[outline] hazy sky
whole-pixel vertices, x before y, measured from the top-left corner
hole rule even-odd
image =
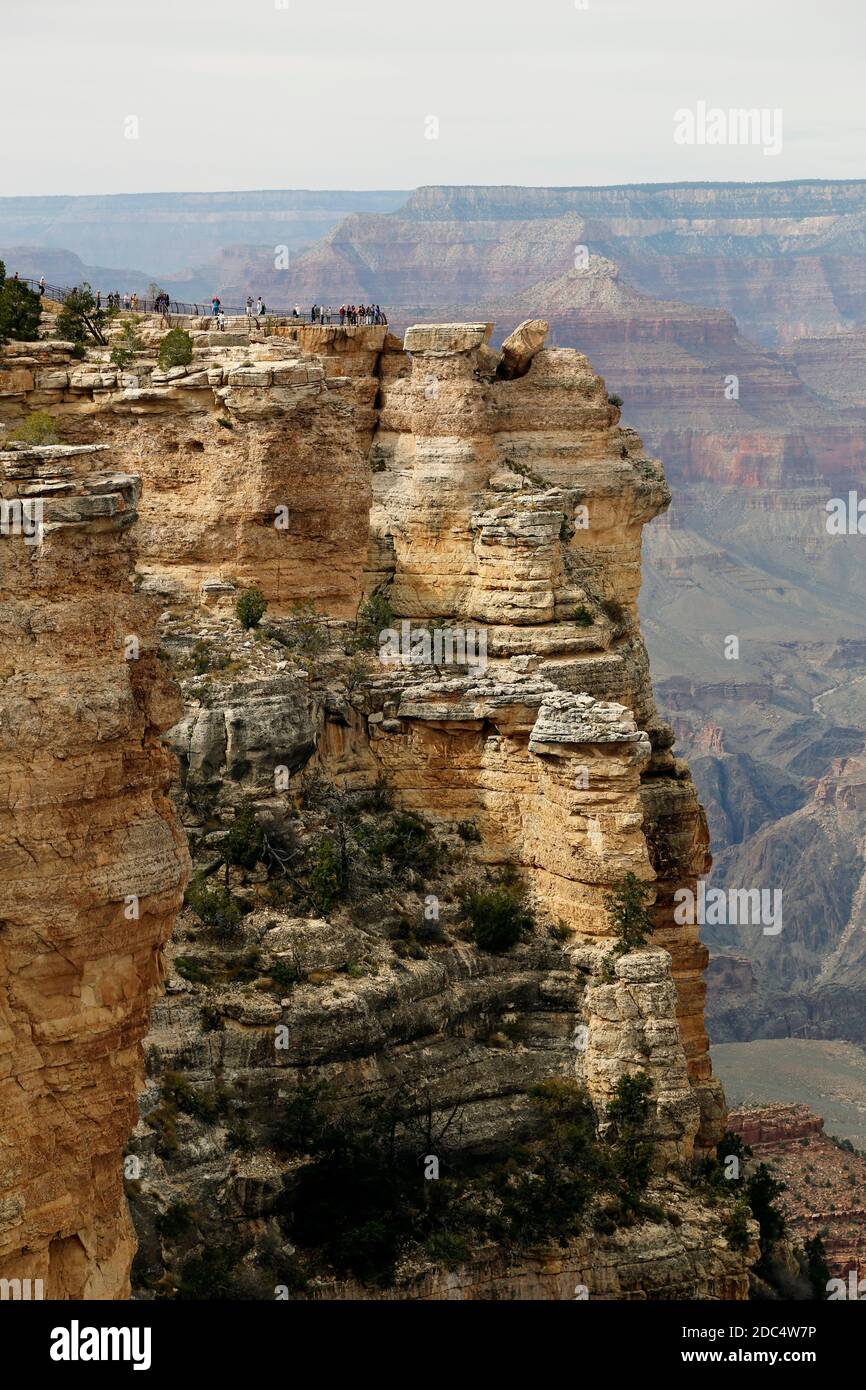
[[[2,63],[0,195],[277,188],[408,188],[427,183],[585,184],[648,181],[865,176],[866,132],[863,98],[866,0],[585,0],[501,0],[68,0],[0,0]],[[760,145],[674,143],[674,112],[706,106],[782,109],[782,153],[765,156]]]

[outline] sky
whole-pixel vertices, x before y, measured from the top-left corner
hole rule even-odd
[[[569,185],[728,179],[858,178],[866,175],[866,110],[863,103],[866,0],[367,0],[1,0],[3,93],[0,114],[0,195],[66,194],[281,188],[410,189],[422,184],[496,184]],[[677,112],[697,113],[700,102],[707,108],[765,110],[765,140],[736,144],[729,123],[716,124],[721,143],[677,142]]]

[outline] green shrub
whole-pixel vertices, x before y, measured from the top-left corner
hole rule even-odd
[[[443,1136],[454,1118],[453,1112],[438,1132],[429,1107],[429,1096],[400,1093],[337,1114],[322,1102],[322,1087],[301,1086],[270,1136],[278,1151],[307,1161],[293,1166],[297,1179],[283,1192],[278,1211],[286,1236],[322,1256],[337,1270],[377,1284],[392,1282],[397,1260],[421,1247],[426,1256],[450,1268],[465,1261],[476,1246],[492,1241],[506,1250],[565,1243],[583,1228],[593,1200],[607,1191],[615,1197],[615,1206],[597,1214],[607,1232],[617,1229],[612,1214],[632,1218],[637,1205],[637,1186],[644,1170],[632,1170],[632,1188],[627,1189],[619,1170],[627,1165],[620,1134],[613,1143],[601,1142],[592,1105],[576,1080],[554,1077],[527,1093],[532,1116],[527,1137],[494,1157],[449,1153]],[[438,1181],[426,1181],[418,1157],[425,1153],[438,1153],[447,1166]],[[624,1113],[632,1119],[640,1113],[639,1097],[623,1095]]]
[[[224,959],[223,966],[224,975],[227,980],[239,983],[248,983],[259,979],[263,972],[262,968],[261,953],[257,948],[252,948],[235,955],[228,956]]]
[[[760,1275],[771,1271],[772,1246],[786,1234],[786,1221],[783,1213],[775,1204],[775,1199],[786,1190],[785,1184],[775,1179],[766,1164],[761,1163],[745,1184],[746,1196],[753,1216],[758,1223],[761,1256],[755,1268]]]
[[[283,991],[289,991],[299,981],[299,973],[296,965],[281,958],[268,967],[268,974],[276,986]]]
[[[196,1225],[196,1218],[194,1210],[188,1203],[180,1201],[169,1204],[165,1211],[157,1215],[154,1222],[157,1232],[164,1237],[173,1239],[190,1231]]]
[[[243,592],[239,597],[236,603],[236,615],[242,627],[246,630],[257,628],[267,608],[267,603],[259,587],[251,587]]]
[[[216,1246],[207,1246],[201,1255],[191,1256],[183,1265],[177,1283],[178,1299],[192,1301],[233,1300],[237,1292],[233,1273],[239,1261],[239,1252],[229,1248]]]
[[[820,1233],[805,1242],[801,1260],[803,1271],[811,1286],[813,1300],[824,1301],[828,1296],[828,1286],[831,1276],[826,1260],[826,1251]]]
[[[110,354],[110,362],[120,371],[124,373],[133,362],[136,354],[144,350],[143,340],[137,332],[135,322],[127,321],[124,325],[118,340]]]
[[[231,866],[252,870],[265,853],[265,841],[264,832],[257,820],[254,809],[249,801],[245,799],[235,811],[233,822],[219,847],[225,861],[227,870]]]
[[[82,345],[90,334],[89,322],[98,328],[104,317],[101,311],[96,309],[95,297],[89,284],[86,282],[69,292],[57,317],[56,328],[58,338]]]
[[[751,1239],[749,1229],[750,1209],[748,1203],[743,1200],[738,1200],[727,1220],[725,1235],[731,1249],[742,1250],[749,1246]]]
[[[573,621],[577,626],[587,627],[592,625],[594,621],[593,615],[591,611],[585,604],[581,604],[575,610],[573,616]]]
[[[252,1152],[255,1148],[255,1142],[253,1134],[248,1124],[244,1120],[239,1120],[227,1130],[227,1143],[228,1147],[244,1152]]]
[[[639,1207],[639,1195],[646,1186],[651,1172],[652,1146],[643,1136],[650,1109],[650,1100],[653,1084],[649,1077],[642,1073],[635,1075],[624,1075],[619,1078],[612,1100],[608,1107],[607,1118],[612,1127],[615,1143],[612,1158],[612,1170],[617,1183],[617,1194],[624,1209],[635,1210]]]
[[[391,809],[393,802],[393,790],[384,776],[380,771],[373,786],[364,790],[355,798],[354,809],[358,811],[367,811],[373,813],[381,813]]]
[[[481,835],[475,822],[468,820],[463,820],[458,822],[456,827],[457,833],[464,842],[480,842]]]
[[[343,895],[346,885],[342,857],[333,840],[326,837],[319,842],[308,880],[311,903],[314,910],[325,916]]]
[[[287,1155],[297,1155],[311,1152],[317,1145],[328,1123],[325,1113],[325,1107],[330,1094],[324,1083],[309,1084],[302,1082],[285,1104],[269,1136],[271,1144],[280,1152]]]
[[[158,352],[158,362],[161,370],[166,371],[173,367],[188,365],[193,359],[193,342],[191,336],[180,327],[176,327],[167,332],[160,342]]]
[[[60,434],[57,420],[44,410],[39,410],[32,413],[11,432],[9,438],[36,446],[56,444],[60,442]]]
[[[613,1099],[607,1109],[607,1119],[614,1124],[620,1133],[630,1129],[640,1129],[645,1124],[649,1114],[650,1096],[653,1086],[651,1079],[641,1072],[635,1075],[622,1075],[618,1080]]]
[[[427,1253],[433,1261],[449,1269],[453,1269],[467,1262],[471,1257],[471,1250],[465,1239],[456,1233],[447,1232],[435,1232],[427,1239],[425,1246]]]
[[[392,627],[394,622],[393,610],[387,600],[382,595],[373,595],[362,603],[358,611],[355,632],[352,644],[353,650],[378,650],[381,632]]]
[[[223,1016],[217,1008],[209,1005],[203,1005],[200,1010],[200,1016],[202,1029],[206,1032],[223,1031],[225,1026]],[[180,971],[178,965],[178,973],[182,973]]]
[[[161,1081],[161,1094],[164,1101],[182,1111],[207,1123],[215,1123],[219,1116],[219,1104],[216,1098],[195,1088],[179,1074],[174,1072],[166,1072]]]
[[[745,1145],[740,1135],[727,1130],[716,1146],[714,1154],[704,1159],[699,1169],[699,1176],[713,1188],[720,1191],[742,1188],[745,1181],[747,1159],[753,1154],[751,1148]],[[728,1176],[730,1158],[735,1158],[737,1162],[735,1175]]]
[[[480,949],[492,952],[504,952],[516,944],[533,925],[533,917],[526,909],[518,895],[506,886],[500,886],[491,891],[471,893],[464,900],[464,907],[470,922],[473,939]]]
[[[433,871],[439,855],[439,846],[430,828],[422,818],[410,812],[398,812],[389,818],[383,826],[362,832],[360,837],[372,863],[380,866],[385,860],[399,873],[403,875],[413,871],[423,877]]]
[[[227,934],[231,934],[237,928],[242,914],[239,906],[225,887],[219,884],[206,880],[202,874],[196,874],[186,889],[185,904],[207,925]]]
[[[646,940],[655,928],[652,919],[644,905],[652,890],[629,871],[611,893],[605,896],[605,904],[618,939],[613,948],[615,954],[624,954],[646,944]]]
[[[197,958],[181,956],[175,958],[175,969],[181,977],[195,983],[208,983],[210,978],[208,969],[204,962]]]
[[[615,394],[608,394],[608,403],[616,407],[622,407],[623,401],[619,395]]]
[[[231,659],[227,652],[217,650],[213,644],[200,639],[192,649],[191,658],[195,673],[201,675],[213,671],[225,669],[231,663]]]
[[[32,291],[20,281],[5,279],[5,264],[0,260],[0,345],[8,340],[19,341],[32,341],[38,338],[38,331],[42,308],[39,295]]]

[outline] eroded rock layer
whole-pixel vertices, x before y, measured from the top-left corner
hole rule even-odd
[[[153,611],[133,590],[130,528],[135,519],[140,480],[114,468],[102,450],[59,446],[0,452],[4,525],[0,537],[0,622],[2,657],[0,700],[0,1095],[0,1278],[41,1280],[45,1298],[127,1297],[134,1241],[123,1195],[123,1149],[132,1126],[142,1071],[141,1042],[161,977],[161,951],[181,898],[188,852],[168,799],[176,764],[159,736],[178,716],[176,690],[156,661]]]
[[[106,351],[77,366],[55,345],[11,354],[0,411],[10,423],[46,406],[73,438],[112,443],[144,477],[141,576],[164,601],[162,646],[184,677],[185,712],[170,735],[181,764],[184,820],[193,839],[201,913],[185,912],[147,1047],[148,1079],[133,1147],[139,1174],[130,1190],[140,1242],[138,1286],[144,1297],[178,1288],[183,1255],[238,1236],[248,1274],[285,1235],[293,1172],[275,1137],[274,1118],[309,1085],[326,1084],[348,1106],[403,1090],[423,1095],[434,1127],[460,1111],[460,1150],[493,1153],[532,1126],[531,1088],[554,1077],[580,1082],[602,1124],[624,1076],[651,1082],[652,1184],[674,1215],[605,1237],[541,1265],[483,1252],[453,1277],[435,1266],[394,1278],[395,1297],[565,1297],[575,1281],[599,1297],[744,1297],[747,1257],[724,1241],[726,1210],[710,1211],[682,1177],[695,1153],[720,1138],[725,1104],[710,1069],[703,1014],[705,952],[695,927],[674,923],[674,892],[693,885],[709,865],[706,824],[687,767],[672,755],[673,732],[657,717],[637,614],[642,526],[670,502],[664,477],[582,353],[544,347],[546,324],[528,320],[496,351],[487,322],[410,327],[403,349],[385,331],[230,324],[224,336],[193,321],[194,362],[162,373],[154,362],[154,325],[132,371],[113,374]],[[480,949],[460,916],[466,890],[520,881],[533,926],[504,955]],[[655,931],[645,945],[619,953],[607,896],[631,874],[646,886]],[[225,832],[245,806],[265,829],[264,857],[225,874],[227,902],[207,886],[224,861]],[[239,629],[230,601],[252,583],[269,599],[269,622],[255,638]],[[352,1296],[356,1287],[317,1267],[312,1296]],[[419,934],[429,901],[436,902],[436,931]],[[314,604],[319,623],[292,613],[299,600]]]

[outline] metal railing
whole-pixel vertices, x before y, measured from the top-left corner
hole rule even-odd
[[[365,315],[357,325],[350,324],[347,317],[341,324],[339,309],[330,308],[330,321],[319,319],[313,320],[310,313],[300,311],[296,315],[292,307],[264,307],[260,315],[255,313],[255,305],[250,313],[245,306],[221,306],[222,313],[227,317],[249,317],[254,320],[274,318],[289,319],[291,323],[306,324],[315,323],[324,327],[345,326],[369,326]],[[187,302],[169,298],[167,311],[158,307],[155,299],[137,295],[135,304],[126,305],[121,295],[120,312],[160,313],[164,312],[168,315],[206,318],[214,317],[211,304]],[[74,290],[72,287],[58,287],[46,283],[44,287],[44,297],[63,303]],[[19,282],[39,293],[41,288],[40,280],[18,276]],[[103,311],[108,311],[107,297],[102,297],[100,306]],[[372,326],[387,326],[387,318],[381,318]]]

